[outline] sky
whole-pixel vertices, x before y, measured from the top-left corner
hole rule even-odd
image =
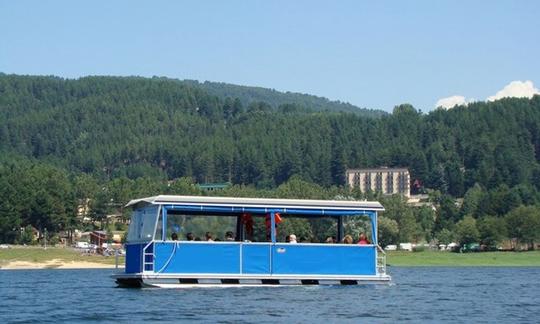
[[[540,1],[299,1],[283,0],[261,1],[205,1],[56,1],[0,0],[0,72],[9,74],[50,75],[73,78],[90,75],[147,76],[163,76],[172,78],[223,82],[311,94],[351,103],[360,107],[390,111],[398,104],[409,103],[425,112],[440,106],[446,107],[478,100],[495,100],[502,96],[530,96],[539,92],[540,76]]]

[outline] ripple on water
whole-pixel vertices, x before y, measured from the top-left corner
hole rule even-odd
[[[540,300],[540,268],[407,268],[391,267],[394,283],[387,285],[336,286],[254,287],[238,288],[150,289],[117,289],[110,277],[110,270],[76,270],[0,271],[0,278],[0,322],[55,322],[161,322],[193,321],[215,323],[339,322],[343,323],[412,321],[417,322],[536,322],[540,307],[536,301]]]

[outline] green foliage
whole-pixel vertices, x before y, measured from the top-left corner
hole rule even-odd
[[[472,216],[468,215],[461,220],[456,224],[456,235],[459,242],[461,246],[466,244],[478,242],[480,235],[476,225],[476,220]]]
[[[399,231],[397,242],[393,242],[391,243],[408,242],[417,242],[419,239],[419,234],[421,231],[416,221],[413,208],[407,204],[404,198],[398,195],[381,199],[382,204],[385,206],[385,211],[383,215],[388,218],[397,222]]]
[[[501,241],[507,237],[507,233],[506,224],[503,218],[499,218],[491,216],[485,216],[477,221],[477,225],[480,236],[481,243],[491,249],[496,248]]]
[[[399,229],[398,224],[395,220],[388,218],[384,216],[380,216],[378,219],[378,240],[380,246],[385,247],[390,244],[395,244],[399,243],[398,240]]]
[[[420,242],[454,229],[460,218],[467,214],[477,219],[482,240],[493,242],[500,240],[505,234],[493,227],[492,221],[481,222],[485,216],[502,217],[509,224],[508,235],[529,243],[538,239],[520,224],[511,212],[520,206],[540,206],[540,97],[505,99],[489,103],[479,102],[449,110],[437,110],[424,114],[407,104],[397,106],[391,114],[357,109],[353,106],[316,97],[252,87],[241,87],[217,83],[173,80],[162,78],[87,77],[74,80],[51,77],[20,76],[0,74],[0,242],[12,242],[17,239],[21,228],[29,225],[55,233],[80,228],[77,210],[86,204],[95,226],[101,226],[107,215],[113,213],[128,217],[123,207],[130,199],[166,193],[179,194],[326,199],[378,199],[375,193],[362,193],[357,189],[344,188],[344,169],[360,167],[393,166],[409,167],[413,181],[418,180],[424,185],[419,191],[428,191],[437,211],[414,208],[395,198],[385,199],[386,217],[398,223],[398,235],[391,242],[407,241]],[[195,183],[230,182],[232,186],[218,193],[200,192]],[[327,233],[331,224],[309,222],[310,229]],[[456,205],[455,198],[464,196],[463,206]],[[534,225],[536,217],[526,217]]]
[[[129,228],[128,227],[126,224],[118,222],[117,221],[114,225],[115,232],[116,231],[125,231]]]
[[[341,103],[334,103],[320,98],[256,88],[155,78],[88,77],[75,80],[46,77],[0,75],[0,117],[3,122],[0,131],[0,152],[9,157],[17,155],[36,159],[104,181],[119,178],[172,180],[190,176],[196,183],[213,182],[228,182],[271,189],[285,182],[294,175],[322,186],[343,185],[344,170],[351,167],[396,166],[409,167],[413,180],[420,180],[426,188],[432,188],[458,198],[476,183],[489,190],[505,183],[510,188],[520,184],[536,186],[539,172],[540,132],[540,99],[511,99],[488,103],[473,103],[467,109],[437,110],[425,115],[409,105],[399,105],[392,114],[379,114],[380,118],[370,118],[363,114],[338,112],[360,110]]]
[[[313,239],[319,242],[323,241],[319,238],[315,238],[312,228],[308,219],[286,217],[282,217],[282,222],[278,226],[278,241],[285,242],[285,237],[291,234],[295,234],[299,242],[300,241],[306,240],[311,242]],[[335,235],[336,230],[334,230],[332,234]]]
[[[18,243],[21,244],[30,245],[34,243],[35,243],[34,240],[33,229],[31,225],[27,225],[21,233],[20,238],[19,236]]]
[[[509,237],[516,239],[519,244],[521,242],[530,244],[533,249],[534,247],[533,241],[540,239],[540,209],[536,206],[520,206],[509,212],[505,217]]]
[[[415,215],[416,223],[418,224],[418,228],[417,241],[425,240],[426,242],[430,242],[432,238],[432,232],[434,227],[436,216],[435,211],[431,207],[425,206],[413,209]]]
[[[442,229],[434,235],[439,244],[444,244],[446,245],[450,243],[454,242],[456,235],[451,231],[445,228]]]
[[[476,182],[475,185],[468,190],[465,194],[462,208],[462,212],[466,215],[477,215],[479,207],[485,193],[481,186]]]
[[[253,102],[264,102],[285,112],[293,112],[306,110],[325,111],[339,111],[350,112],[371,117],[379,117],[385,115],[384,112],[376,110],[362,109],[347,103],[336,101],[331,101],[325,98],[304,94],[288,92],[283,93],[272,89],[267,89],[259,87],[241,86],[224,83],[211,82],[207,81],[200,83],[197,81],[183,81],[191,86],[199,87],[211,94],[220,97],[236,98],[241,105],[246,106]]]
[[[438,204],[437,212],[434,227],[434,231],[438,232],[445,228],[452,229],[454,225],[459,219],[459,211],[455,201],[451,196],[444,194],[437,198],[433,203]]]
[[[289,181],[283,184],[276,189],[276,197],[280,198],[299,199],[324,199],[325,194],[325,190],[321,187],[315,184],[302,180],[298,177],[292,177]]]
[[[192,178],[187,177],[183,177],[169,184],[165,193],[175,195],[201,195],[202,193],[201,189],[195,184]]]
[[[368,239],[372,238],[371,229],[371,225],[370,221],[368,217],[358,216],[353,217],[348,217],[344,219],[344,233],[352,236],[354,241],[357,241],[361,233],[364,233]],[[334,234],[336,231],[334,229]]]

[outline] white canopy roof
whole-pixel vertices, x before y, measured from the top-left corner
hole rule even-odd
[[[280,199],[258,198],[215,197],[201,196],[187,196],[165,195],[161,195],[131,200],[125,207],[132,206],[141,203],[160,205],[197,205],[220,206],[249,207],[272,208],[281,208],[292,209],[296,208],[305,209],[322,209],[347,210],[384,211],[384,208],[379,202],[338,200],[318,200],[296,199]]]

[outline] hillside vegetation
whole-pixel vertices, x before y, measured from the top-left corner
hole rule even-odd
[[[229,182],[235,185],[227,194],[310,198],[365,197],[344,187],[344,173],[347,168],[386,166],[409,167],[412,180],[418,180],[426,191],[430,188],[432,202],[438,207],[435,217],[427,211],[409,211],[400,203],[389,199],[387,216],[397,222],[398,231],[390,241],[410,239],[419,240],[457,235],[459,221],[466,228],[478,227],[488,217],[487,223],[497,228],[498,237],[519,235],[530,243],[530,235],[502,233],[498,221],[518,208],[536,208],[540,201],[540,96],[529,99],[505,99],[489,103],[480,102],[447,110],[438,109],[425,115],[410,105],[398,105],[391,114],[367,114],[336,111],[336,104],[316,97],[273,92],[265,89],[155,78],[89,77],[73,80],[51,77],[0,75],[0,220],[0,232],[6,242],[21,236],[14,229],[26,225],[58,231],[78,226],[74,217],[76,206],[89,198],[93,205],[91,213],[97,219],[134,196],[162,193],[199,193],[191,182]],[[537,211],[518,209],[514,218],[518,220],[526,213],[535,222]],[[463,205],[456,205],[453,198],[464,198]],[[279,191],[284,186],[293,186],[289,191]],[[317,186],[312,192],[305,187],[309,185]],[[304,187],[295,187],[300,180]]]

